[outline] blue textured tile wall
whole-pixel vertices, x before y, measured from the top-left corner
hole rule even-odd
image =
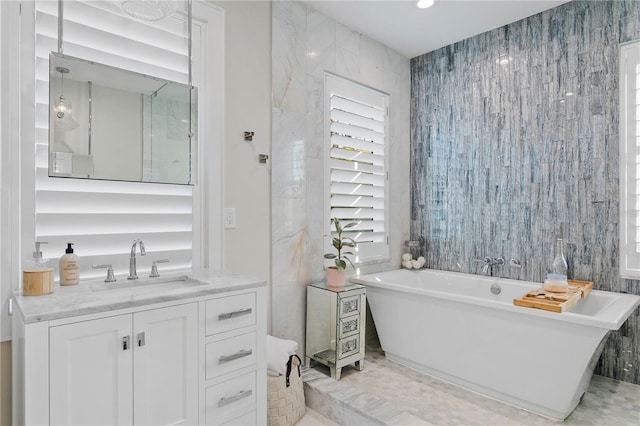
[[[412,59],[411,65],[412,81],[412,236],[425,236],[428,268],[480,273],[480,265],[471,260],[483,256],[517,258],[522,262],[522,269],[507,266],[496,269],[499,276],[542,282],[547,271],[555,238],[565,238],[570,276],[594,281],[597,289],[640,294],[640,281],[619,279],[618,262],[619,183],[618,160],[618,66],[619,44],[640,38],[640,1],[576,1]],[[638,309],[619,331],[611,334],[597,368],[599,374],[640,384],[640,314]]]

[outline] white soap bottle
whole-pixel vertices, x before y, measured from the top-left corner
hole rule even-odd
[[[78,257],[74,252],[72,247],[73,243],[67,243],[68,245],[63,256],[60,259],[59,269],[60,275],[60,285],[65,286],[78,284],[79,280],[79,261]]]

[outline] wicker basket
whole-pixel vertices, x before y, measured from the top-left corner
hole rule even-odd
[[[287,374],[275,377],[269,376],[267,385],[268,389],[268,426],[290,426],[295,424],[305,415],[305,401],[303,384],[300,371],[301,359],[296,355],[291,355],[287,364]]]

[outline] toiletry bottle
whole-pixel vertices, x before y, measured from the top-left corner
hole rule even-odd
[[[48,259],[43,259],[40,249],[40,244],[47,244],[47,242],[36,241],[32,259],[25,261],[23,272],[23,295],[28,296],[32,296],[48,294],[52,293],[54,288],[53,285],[54,269],[49,264]]]
[[[67,243],[68,245],[65,251],[65,253],[60,259],[60,285],[64,286],[69,285],[74,285],[78,284],[79,280],[79,265],[78,256],[74,252],[72,247],[73,243]]]
[[[565,292],[568,290],[567,273],[568,268],[566,260],[563,253],[563,245],[564,247],[563,239],[558,238],[556,242],[551,271],[547,276],[544,287],[546,291],[557,292]]]

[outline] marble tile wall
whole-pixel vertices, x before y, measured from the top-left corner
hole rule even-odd
[[[487,256],[520,259],[523,268],[502,267],[497,270],[499,276],[542,282],[551,260],[552,245],[557,236],[566,239],[570,276],[594,281],[597,289],[640,294],[640,281],[620,279],[618,265],[619,180],[618,173],[618,44],[640,38],[640,3],[636,0],[615,1],[576,1],[412,59],[411,107],[412,234],[425,236],[428,268],[480,273],[480,266],[471,259]],[[620,330],[611,334],[597,368],[599,374],[640,384],[640,314],[638,309]]]
[[[271,334],[299,342],[299,354],[304,354],[304,344],[307,284],[325,279],[323,252],[324,213],[323,124],[324,71],[328,71],[388,93],[390,97],[390,149],[389,153],[390,187],[390,261],[362,266],[359,270],[364,273],[399,267],[404,240],[409,238],[410,214],[410,180],[409,163],[410,139],[410,60],[392,50],[342,25],[300,2],[275,1],[272,8],[272,308]]]

